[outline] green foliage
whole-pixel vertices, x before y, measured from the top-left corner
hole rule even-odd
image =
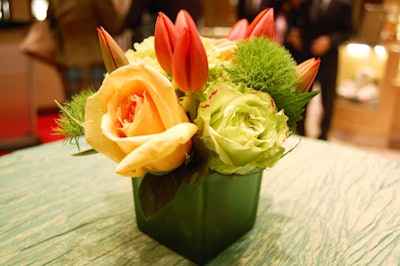
[[[158,174],[147,172],[140,185],[139,192],[140,206],[145,218],[149,219],[173,200],[178,190],[182,183],[185,183],[189,185],[193,185],[199,183],[207,174],[209,170],[209,162],[214,159],[216,155],[205,147],[203,142],[196,136],[192,137],[194,150],[187,160],[187,162],[176,169],[170,172],[163,174],[162,179]]]
[[[236,83],[243,83],[248,87],[260,91],[268,92],[274,100],[278,110],[284,109],[285,114],[289,117],[288,124],[289,128],[293,133],[296,128],[296,123],[302,119],[302,114],[304,111],[304,106],[319,92],[301,93],[297,93],[297,65],[288,50],[271,40],[262,38],[253,38],[241,41],[238,44],[235,58],[236,64],[232,64],[227,70],[232,76],[232,80]]]
[[[79,147],[79,137],[84,134],[84,118],[86,102],[88,97],[94,93],[94,91],[91,87],[90,89],[84,90],[77,94],[73,96],[71,100],[65,102],[61,105],[60,103],[56,102],[57,105],[60,109],[60,117],[56,121],[57,127],[52,130],[58,135],[65,136],[65,140],[75,144]]]
[[[304,107],[313,97],[319,93],[319,91],[314,91],[307,93],[303,93],[301,94],[294,92],[282,90],[271,90],[269,93],[274,100],[278,110],[284,109],[285,114],[289,119],[287,123],[289,128],[291,132],[295,132],[297,122],[301,120],[303,116],[302,115],[304,111]]]

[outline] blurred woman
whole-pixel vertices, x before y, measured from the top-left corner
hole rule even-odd
[[[47,17],[51,22],[57,41],[56,60],[58,65],[58,69],[61,76],[66,99],[70,99],[74,94],[81,90],[91,87],[98,89],[103,79],[106,72],[104,65],[97,33],[97,28],[101,26],[112,35],[118,34],[122,32],[124,25],[124,19],[115,9],[111,0],[50,0]]]

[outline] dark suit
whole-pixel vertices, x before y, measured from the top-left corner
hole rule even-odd
[[[239,0],[238,5],[238,19],[242,19],[243,18],[247,19],[249,22],[253,21],[256,16],[263,10],[267,8],[273,8],[274,10],[274,14],[275,18],[281,11],[285,2],[287,2],[290,0],[261,0],[260,2],[260,6],[257,7],[252,10],[248,10],[248,2],[252,0]]]
[[[338,47],[351,36],[353,30],[352,23],[352,12],[351,5],[349,0],[333,0],[327,5],[325,9],[318,11],[316,17],[313,17],[313,0],[305,0],[299,9],[291,11],[288,15],[288,24],[290,28],[297,27],[299,29],[303,43],[303,50],[297,51],[287,43],[285,44],[292,53],[298,63],[312,57],[321,57],[321,64],[316,79],[321,85],[321,93],[324,112],[320,128],[321,130],[320,139],[326,139],[329,132],[334,103],[336,87],[336,80],[338,64]],[[317,55],[313,54],[311,47],[313,41],[323,35],[327,35],[330,40],[330,48],[324,55]],[[304,120],[298,124],[298,133],[305,136]]]

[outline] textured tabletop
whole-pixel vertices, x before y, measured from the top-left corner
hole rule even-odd
[[[257,221],[253,229],[214,259],[208,265],[400,265],[400,164],[370,153],[327,142],[303,138],[296,149],[283,158],[272,170],[264,171]],[[136,228],[130,179],[113,174],[115,164],[101,155],[74,157],[68,154],[75,152],[75,147],[60,141],[23,150],[0,157],[0,265],[192,265],[188,261],[144,235]],[[288,147],[296,145],[300,139],[293,135],[287,142]]]

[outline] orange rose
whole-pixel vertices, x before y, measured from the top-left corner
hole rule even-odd
[[[105,78],[100,89],[88,99],[85,112],[85,137],[87,141],[94,149],[115,161],[119,164],[116,170],[118,174],[134,177],[144,176],[147,170],[155,172],[164,172],[172,170],[180,166],[184,161],[191,148],[191,139],[197,130],[197,126],[189,122],[188,118],[179,103],[174,88],[168,79],[150,67],[138,64],[131,64],[117,69]]]

